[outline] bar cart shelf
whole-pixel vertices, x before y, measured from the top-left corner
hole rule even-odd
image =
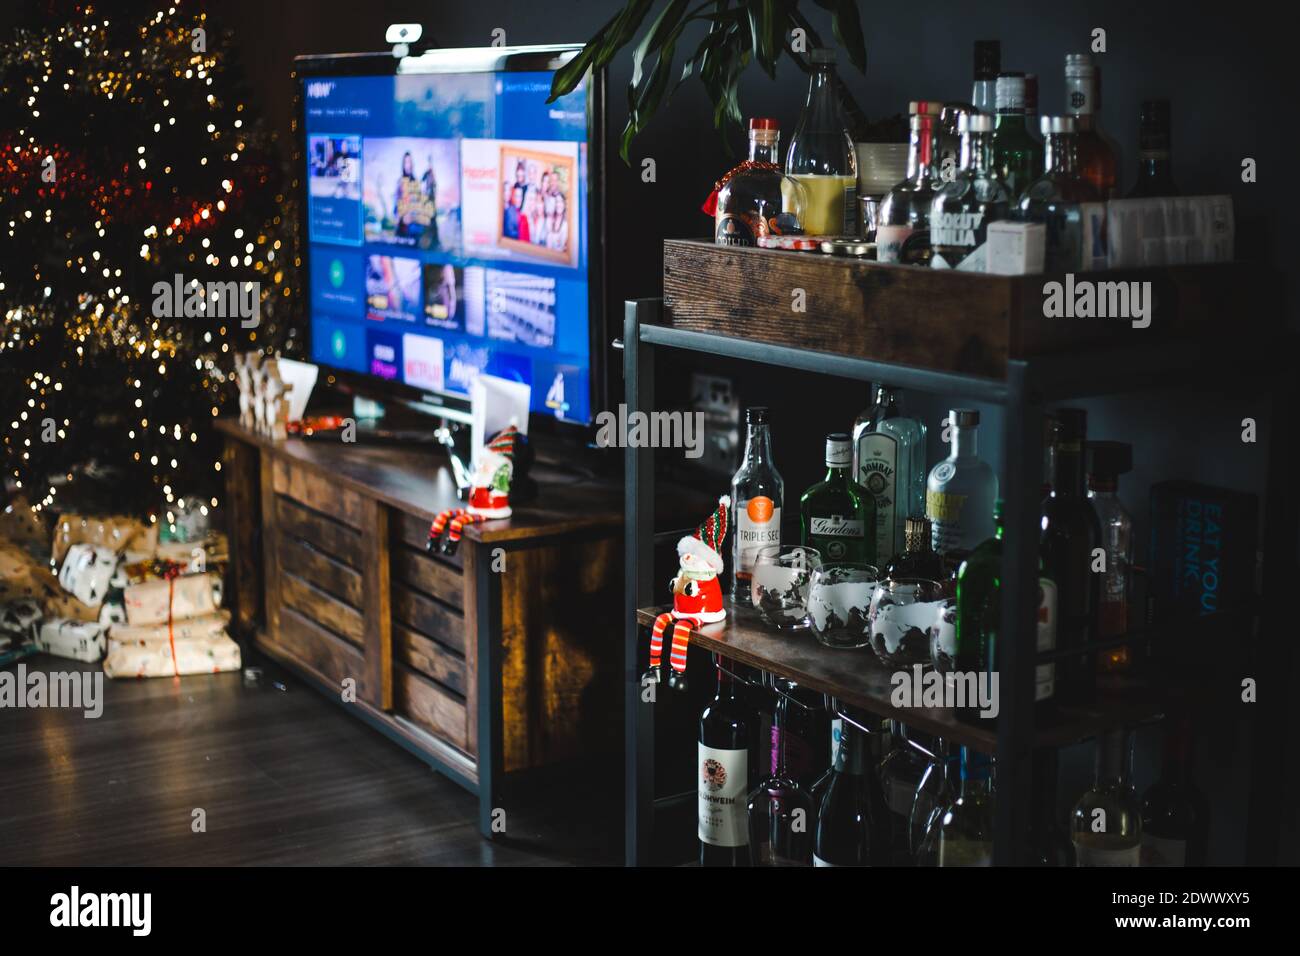
[[[994,863],[1015,863],[1027,823],[1033,750],[1082,740],[1109,728],[1136,725],[1160,717],[1165,688],[1132,683],[1115,692],[1102,688],[1090,709],[1060,711],[1037,727],[1034,709],[1035,627],[1043,415],[1049,402],[1162,387],[1249,390],[1269,412],[1263,539],[1264,569],[1255,654],[1276,675],[1290,673],[1285,604],[1296,573],[1297,508],[1285,462],[1299,382],[1285,364],[1296,348],[1282,311],[1280,277],[1255,265],[1238,262],[1060,275],[992,276],[671,239],[665,242],[664,298],[627,301],[622,345],[628,413],[654,411],[655,357],[688,352],[1002,405],[1005,417],[1004,458],[1001,465],[1004,528],[1000,713],[995,730],[961,722],[947,710],[892,707],[888,674],[869,651],[856,653],[822,647],[808,634],[793,637],[766,628],[751,609],[731,609],[727,620],[692,633],[692,645],[831,696],[839,702],[996,755],[999,797],[994,810]],[[655,839],[654,708],[639,684],[647,662],[647,633],[664,595],[652,579],[656,527],[654,449],[630,446],[625,453],[626,598],[625,611],[626,860],[631,866],[648,862]],[[1246,853],[1253,863],[1276,858],[1279,781],[1271,753],[1286,723],[1287,692],[1275,687],[1273,699],[1252,705],[1256,757],[1252,758]],[[1047,282],[1150,283],[1150,322],[1139,328],[1124,318],[1051,318],[1044,311]]]
[[[896,708],[891,702],[890,675],[895,671],[880,664],[869,649],[842,650],[823,647],[808,631],[778,632],[764,624],[752,608],[735,607],[727,600],[728,619],[691,632],[691,645],[778,677],[787,678],[806,690],[823,693],[843,704],[886,718],[896,718],[921,731],[990,754],[996,753],[997,737],[993,730],[957,719],[947,708]],[[1106,729],[1141,724],[1162,717],[1161,695],[1146,685],[1130,685],[1114,693],[1099,695],[1094,707],[1061,709],[1048,724],[1036,728],[1034,747],[1055,746],[1085,740]],[[637,622],[646,629],[652,626],[657,615],[670,608],[666,605],[637,610]]]

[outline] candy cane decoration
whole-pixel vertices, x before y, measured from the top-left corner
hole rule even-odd
[[[431,552],[436,548],[446,555],[454,554],[462,537],[464,527],[487,519],[463,509],[457,508],[445,510],[437,514],[430,527],[426,550]]]

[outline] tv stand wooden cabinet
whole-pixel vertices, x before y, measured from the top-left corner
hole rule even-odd
[[[622,586],[622,499],[620,485],[535,468],[540,491],[535,503],[517,506],[513,518],[469,527],[455,556],[429,555],[424,546],[435,513],[459,504],[449,463],[441,450],[369,446],[322,439],[272,442],[224,419],[215,426],[225,435],[224,463],[232,556],[231,602],[240,635],[479,797],[481,832],[490,837],[502,773],[528,770],[582,755],[619,749]]]

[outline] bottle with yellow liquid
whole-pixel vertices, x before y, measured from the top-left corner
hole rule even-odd
[[[807,99],[791,140],[785,163],[785,173],[805,188],[806,198],[802,225],[805,233],[811,235],[859,235],[855,149],[840,108],[834,50],[816,49],[808,55],[812,68]]]

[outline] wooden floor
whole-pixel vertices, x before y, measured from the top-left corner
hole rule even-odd
[[[0,865],[404,865],[517,866],[618,863],[621,859],[621,825],[613,814],[593,814],[587,781],[602,774],[567,775],[548,785],[507,788],[504,803],[507,843],[487,842],[478,835],[476,798],[272,663],[258,660],[264,671],[261,682],[247,685],[241,673],[127,681],[104,680],[104,708],[99,719],[86,719],[79,710],[0,709]],[[98,670],[96,666],[40,656],[26,660],[28,670]],[[192,832],[195,809],[206,812],[206,833]],[[613,793],[593,803],[618,810],[621,794]]]

